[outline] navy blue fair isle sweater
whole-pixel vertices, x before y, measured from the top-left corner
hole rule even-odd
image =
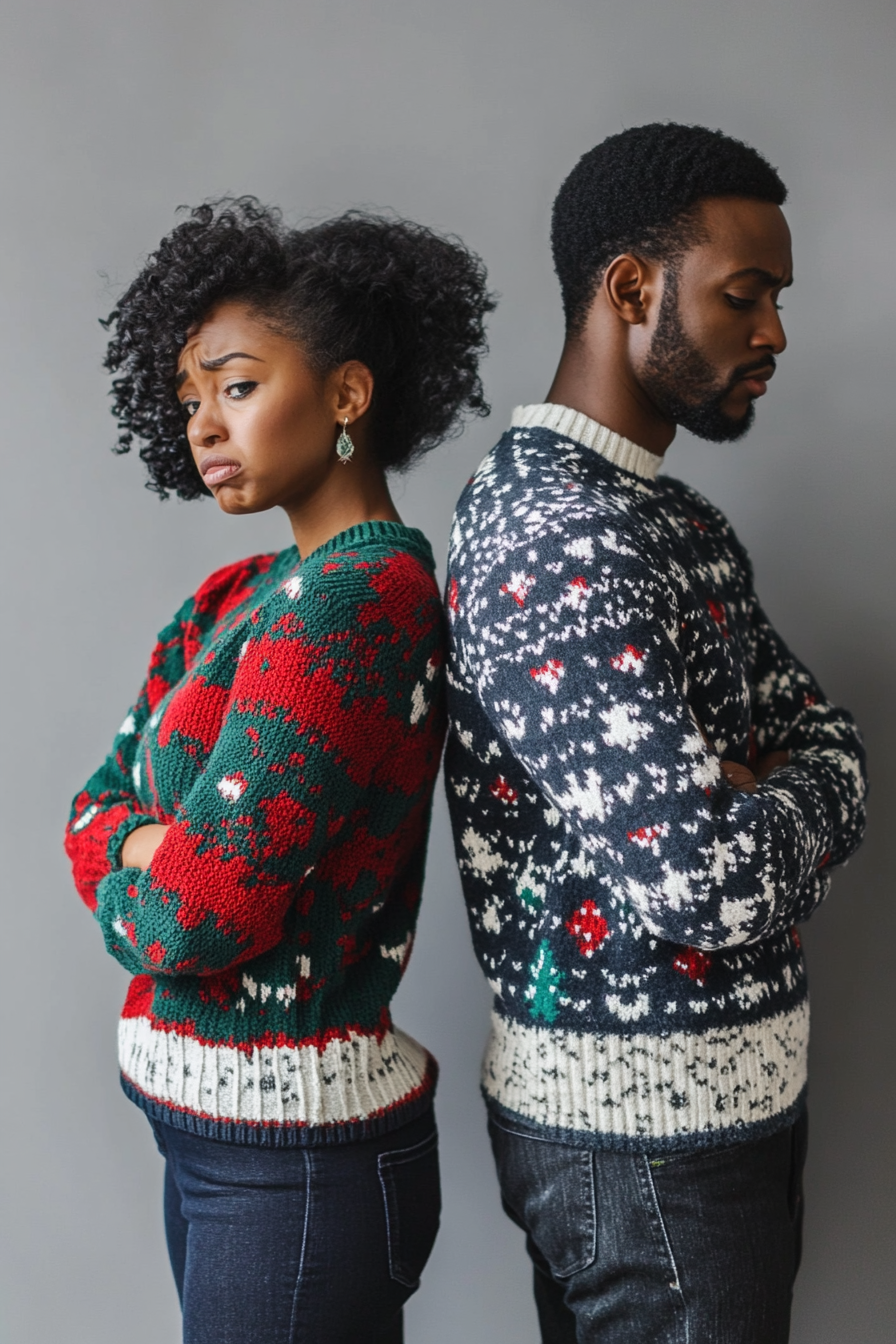
[[[492,1031],[482,1070],[488,1106],[576,1143],[637,1152],[698,1147],[756,1137],[790,1123],[804,1102],[809,1019],[805,972],[797,927],[827,893],[830,871],[854,853],[863,835],[866,784],[861,740],[849,714],[833,706],[772,629],[756,599],[749,559],[722,515],[686,485],[656,474],[660,459],[567,407],[522,407],[459,501],[449,555],[448,602],[451,631],[447,792],[476,952],[495,995]],[[790,749],[791,762],[750,794],[732,789],[720,773],[722,757],[748,763],[774,749]]]

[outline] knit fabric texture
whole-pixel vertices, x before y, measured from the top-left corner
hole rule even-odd
[[[124,1089],[149,1114],[210,1138],[268,1144],[329,1142],[365,1138],[405,1123],[429,1104],[437,1070],[426,1050],[393,1026],[388,1008],[410,956],[420,898],[432,797],[444,733],[444,621],[429,544],[420,532],[389,521],[351,527],[301,561],[295,547],[226,567],[212,575],[160,635],[143,688],[104,762],[74,801],[66,842],[79,892],[99,922],[109,951],[134,976],[120,1022],[119,1051]],[[147,871],[122,867],[121,848],[132,830],[151,821],[170,826]]]
[[[845,862],[861,842],[866,792],[863,747],[851,716],[833,705],[773,630],[756,599],[749,559],[723,515],[687,486],[657,473],[660,459],[573,410],[551,405],[522,408],[460,497],[450,545],[447,792],[475,950],[496,997],[482,1084],[490,1108],[575,1144],[649,1153],[747,1140],[791,1123],[804,1103],[809,1018],[805,970],[796,925],[810,916],[828,890],[830,869]],[[748,764],[776,748],[790,750],[790,763],[750,793],[734,790],[721,775],[721,758]]]

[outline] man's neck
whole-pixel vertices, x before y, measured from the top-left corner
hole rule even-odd
[[[547,401],[577,410],[661,458],[675,436],[675,425],[661,417],[636,380],[626,360],[618,358],[619,352],[600,348],[584,337],[566,341],[555,377],[547,395]]]

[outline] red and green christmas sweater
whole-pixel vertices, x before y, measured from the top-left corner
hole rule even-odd
[[[420,899],[431,805],[444,734],[443,617],[430,546],[421,532],[392,522],[368,522],[344,531],[301,561],[295,547],[226,567],[211,576],[159,636],[139,698],[120,728],[108,757],[75,799],[65,841],[78,890],[100,925],[109,951],[133,976],[118,1031],[123,1088],[149,1115],[210,1138],[253,1143],[310,1143],[362,1138],[399,1126],[430,1103],[437,1066],[422,1046],[393,1026],[388,1008],[410,955]],[[146,872],[122,866],[121,849],[131,830],[153,821],[170,827]]]

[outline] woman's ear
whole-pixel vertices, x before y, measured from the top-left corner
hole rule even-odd
[[[334,404],[334,417],[341,425],[347,418],[350,425],[362,417],[369,408],[373,397],[374,383],[373,374],[367,366],[359,361],[349,361],[330,374]]]

